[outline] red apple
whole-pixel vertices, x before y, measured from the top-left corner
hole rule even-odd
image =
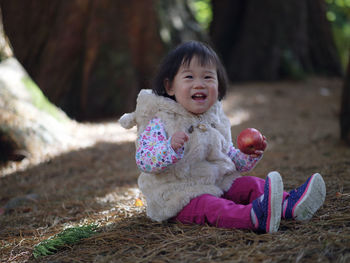
[[[247,128],[240,133],[237,138],[237,145],[241,152],[245,153],[246,154],[253,154],[257,150],[264,150],[266,146],[266,144],[262,135],[257,129],[251,128]]]

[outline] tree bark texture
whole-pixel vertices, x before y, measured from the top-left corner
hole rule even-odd
[[[140,89],[148,87],[148,83],[165,49],[158,30],[159,22],[156,13],[156,0],[145,0],[141,1],[133,0],[126,1],[122,0],[73,0],[69,1],[53,0],[48,1],[44,0],[23,1],[19,0],[0,0],[5,32],[10,39],[15,55],[47,97],[71,116],[79,120],[115,116],[127,111],[133,110],[137,93]]]
[[[345,79],[343,89],[341,100],[340,123],[341,139],[344,140],[350,147],[350,57],[349,60]]]
[[[287,0],[283,1],[275,0],[256,1],[246,0],[212,0],[213,20],[210,30],[210,34],[214,45],[223,58],[231,81],[260,80],[274,80],[292,77],[302,77],[305,73],[322,74],[337,76],[342,75],[342,71],[330,26],[325,16],[325,5],[324,0]]]

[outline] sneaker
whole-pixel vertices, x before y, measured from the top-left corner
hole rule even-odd
[[[283,185],[281,177],[279,173],[274,171],[269,173],[266,179],[264,189],[264,194],[260,197],[254,200],[252,204],[252,211],[255,217],[253,221],[257,230],[262,232],[269,233],[277,232],[280,224],[281,216],[281,206],[283,195]]]
[[[317,173],[315,173],[302,185],[294,190],[290,191],[289,196],[285,201],[283,207],[282,217],[286,219],[293,219],[301,221],[309,220],[320,207],[324,202],[326,194],[326,189],[324,181],[321,175]]]

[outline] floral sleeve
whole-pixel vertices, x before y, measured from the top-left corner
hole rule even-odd
[[[160,119],[156,117],[150,121],[148,125],[144,131],[140,135],[137,140],[136,145],[136,163],[139,169],[145,172],[150,173],[155,173],[165,169],[170,165],[175,163],[183,157],[184,148],[181,148],[175,152],[171,146],[171,137],[167,139],[167,135],[163,125]]]
[[[255,167],[257,163],[262,157],[263,156],[257,157],[252,157],[249,155],[243,153],[238,149],[236,149],[232,144],[231,146],[228,155],[232,160],[234,163],[236,167],[237,171],[242,172],[247,172],[251,170]]]

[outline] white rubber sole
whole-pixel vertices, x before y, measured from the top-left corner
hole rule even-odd
[[[321,206],[324,203],[326,194],[326,189],[324,181],[320,174],[316,173],[310,180],[307,191],[302,198],[295,207],[293,213],[294,219],[300,221],[305,221],[311,219],[314,214]]]
[[[279,173],[275,171],[269,173],[267,177],[269,178],[270,187],[269,200],[269,213],[270,215],[267,222],[266,221],[267,227],[266,232],[271,233],[277,232],[278,231],[281,219],[281,207],[283,196],[283,184],[282,179]]]

